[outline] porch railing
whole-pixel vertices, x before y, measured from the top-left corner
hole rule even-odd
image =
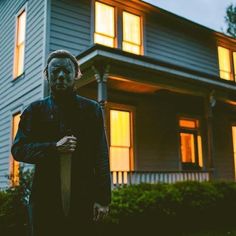
[[[197,181],[201,182],[210,180],[210,171],[182,171],[178,172],[168,171],[159,172],[147,171],[133,171],[129,172],[125,171],[113,171],[112,173],[111,171],[111,176],[112,188],[115,188],[121,186],[134,184],[147,183],[173,183],[183,181]]]

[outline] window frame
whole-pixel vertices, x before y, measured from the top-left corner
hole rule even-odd
[[[201,124],[201,120],[199,117],[195,117],[187,115],[179,115],[178,117],[177,115],[178,134],[179,152],[180,158],[179,156],[180,163],[180,167],[182,171],[188,170],[186,171],[193,170],[203,170],[204,168],[204,154],[202,138]],[[181,142],[181,133],[192,134],[194,135],[194,146],[195,162],[191,164],[191,163],[187,162],[185,163],[189,163],[193,168],[189,169],[185,167],[184,166],[182,159]],[[180,120],[187,120],[196,122],[196,128],[193,128],[180,126]],[[198,142],[200,141],[201,143],[201,155],[202,161],[201,159],[202,165],[201,167],[200,163],[200,156],[199,149],[200,147]],[[198,136],[200,136],[200,140],[198,140]],[[196,166],[197,169],[195,169]]]
[[[107,134],[109,149],[109,153],[110,151],[110,146],[111,148],[110,142],[111,138],[110,133],[110,110],[117,110],[130,112],[130,148],[129,152],[130,156],[129,165],[130,170],[128,171],[134,171],[135,167],[135,149],[136,151],[135,144],[135,129],[134,131],[135,123],[135,107],[131,105],[122,104],[110,102],[109,101],[106,105],[105,111],[106,115],[106,120]]]
[[[220,44],[217,45],[217,50],[218,66],[219,76],[221,80],[225,81],[236,82],[236,70],[235,72],[236,65],[236,61],[234,62],[233,54],[235,53],[236,55],[236,48],[235,50],[230,47],[226,45]],[[220,72],[221,72],[220,68],[220,64],[219,51],[218,52],[219,47],[229,50],[229,55],[230,71],[230,80],[225,79],[220,76]],[[225,72],[227,71],[222,71]]]
[[[98,0],[94,0],[93,3],[93,11],[92,18],[93,24],[92,43],[95,44],[104,45],[102,46],[110,47],[108,46],[103,44],[97,43],[95,43],[95,33],[99,34],[101,34],[96,32],[96,21],[95,23],[96,17],[96,2],[98,2],[100,3],[114,8],[114,43],[113,47],[110,48],[117,48],[118,43],[117,34],[118,36],[117,27],[117,22],[118,16],[117,7],[109,2],[100,1]],[[109,36],[104,35],[104,36],[109,37]]]
[[[139,55],[143,55],[143,50],[144,52],[143,47],[144,49],[143,44],[144,39],[143,26],[143,15],[141,14],[136,13],[136,12],[124,9],[123,9],[121,13],[122,30],[121,47],[122,51],[131,53],[133,52],[125,51],[123,48],[124,36],[124,32],[123,28],[124,26],[123,17],[123,13],[126,12],[133,15],[140,17],[140,53],[138,54],[134,53],[132,54]],[[129,42],[127,43],[131,43],[131,44],[133,43]]]
[[[117,48],[123,51],[128,53],[129,52],[123,50],[122,48],[123,36],[123,11],[136,15],[140,17],[140,30],[141,38],[140,36],[141,41],[140,54],[134,54],[137,55],[144,55],[145,53],[146,48],[145,43],[145,32],[144,28],[145,18],[145,13],[138,9],[133,8],[130,4],[134,4],[135,3],[130,3],[124,4],[117,1],[107,0],[92,0],[91,20],[92,24],[91,31],[91,45],[94,45],[95,21],[95,2],[99,2],[113,7],[115,8],[115,15],[114,20],[115,28],[114,26],[115,32],[115,40],[114,47],[112,48]]]
[[[231,122],[230,125],[231,136],[232,144],[232,154],[233,160],[234,174],[234,178],[236,181],[236,154],[235,149],[236,151],[236,146],[234,146],[234,139],[233,128],[235,127],[236,130],[236,122]]]
[[[14,45],[13,62],[13,80],[15,80],[23,76],[25,72],[25,60],[26,44],[27,26],[27,3],[16,13],[15,18],[15,30]],[[17,54],[18,39],[19,31],[19,26],[18,28],[19,21],[19,17],[24,11],[26,15],[25,26],[24,43],[23,61],[23,69],[22,73],[18,75],[17,72],[17,59],[18,61]]]
[[[9,160],[9,172],[10,180],[9,178],[10,184],[10,185],[14,187],[14,186],[18,186],[19,184],[19,176],[17,177],[15,177],[14,172],[14,167],[13,169],[14,163],[17,163],[19,169],[20,168],[20,163],[14,160],[13,156],[12,155],[10,151]],[[21,116],[22,113],[21,110],[18,110],[11,113],[11,126],[10,141],[11,147],[13,143],[15,137],[14,136],[14,117],[18,115]],[[18,174],[19,174],[19,170],[18,168]],[[15,181],[15,179],[18,179],[18,180]]]

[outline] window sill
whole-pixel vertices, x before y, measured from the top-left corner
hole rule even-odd
[[[23,73],[16,77],[12,79],[12,83],[16,83],[15,82],[20,80],[24,78],[25,76],[25,72],[23,72]]]

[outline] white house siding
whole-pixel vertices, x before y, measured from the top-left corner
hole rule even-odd
[[[8,183],[6,176],[9,174],[9,160],[11,144],[11,129],[12,115],[16,112],[22,112],[24,108],[34,101],[42,98],[43,94],[43,77],[42,77],[44,42],[44,15],[45,7],[44,0],[32,0],[28,1],[22,0],[2,0],[0,3],[0,54],[0,187],[5,187]],[[24,75],[13,81],[13,64],[14,52],[15,34],[16,16],[20,9],[26,5],[27,14],[26,31],[25,56],[25,66]]]
[[[66,49],[75,55],[77,55],[91,46],[91,35],[90,31],[91,25],[91,4],[89,0],[83,0],[77,1],[73,0],[67,1],[69,0],[64,0],[60,1],[56,0],[52,0],[51,9],[51,15],[50,22],[51,20],[50,30],[50,51],[61,49]]]
[[[175,65],[181,66],[185,68],[198,71],[209,74],[215,76],[219,76],[217,49],[216,41],[213,33],[207,32],[202,29],[196,29],[196,27],[186,26],[183,24],[170,22],[166,23],[164,19],[152,16],[147,16],[145,29],[146,37],[146,55]]]

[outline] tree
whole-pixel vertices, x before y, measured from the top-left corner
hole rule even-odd
[[[227,33],[233,37],[236,38],[236,5],[233,5],[232,3],[227,7],[226,12],[225,20],[228,26],[227,29]]]

